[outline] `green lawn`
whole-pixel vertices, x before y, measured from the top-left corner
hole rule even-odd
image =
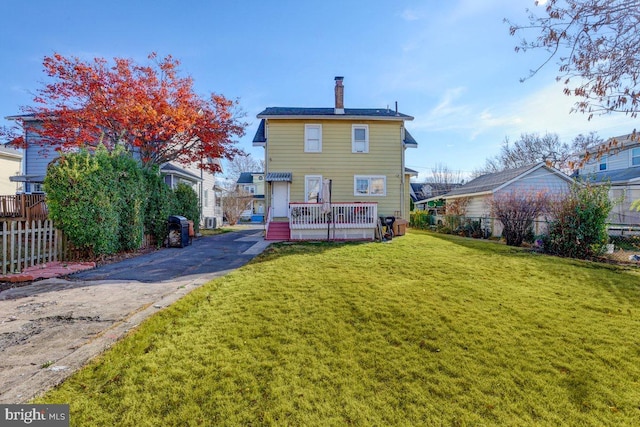
[[[197,289],[182,300],[143,323],[138,330],[38,402],[71,404],[71,425],[87,426],[282,425],[311,426],[520,425],[573,426],[640,425],[640,273],[635,270],[540,255],[494,243],[412,231],[388,243],[278,245],[240,270]]]

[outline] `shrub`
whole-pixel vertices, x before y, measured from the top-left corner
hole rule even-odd
[[[251,194],[241,189],[238,189],[226,192],[223,198],[222,203],[224,211],[224,215],[230,225],[234,225],[238,222],[243,211],[249,208],[252,198]]]
[[[195,231],[199,231],[200,215],[200,211],[199,202],[197,194],[189,185],[180,182],[174,191],[174,195],[173,214],[183,216],[194,222]]]
[[[77,248],[86,251],[91,256],[115,253],[119,248],[119,234],[120,220],[118,210],[118,198],[117,187],[113,185],[115,176],[109,155],[105,150],[99,148],[94,155],[84,150],[77,153],[70,153],[60,157],[50,164],[44,183],[50,218],[68,237]]]
[[[549,226],[549,231],[544,240],[544,247],[547,252],[563,256],[586,259],[601,253],[608,239],[607,228],[607,218],[614,204],[609,199],[609,185],[596,185],[590,182],[572,184],[569,194],[557,203],[552,213],[552,220]]]
[[[502,222],[503,228],[503,235],[508,246],[520,246],[526,238],[532,242],[534,237],[532,230],[534,220],[548,210],[549,198],[546,193],[542,192],[520,191],[511,191],[497,194],[491,199],[490,204],[493,216]]]
[[[159,172],[158,166],[154,166],[149,168],[144,168],[143,171],[147,197],[144,224],[146,232],[152,235],[155,240],[157,245],[161,246],[167,236],[168,232],[167,221],[169,216],[174,213],[172,209],[175,197],[174,193],[164,182]]]
[[[422,210],[418,210],[410,213],[410,217],[409,226],[413,228],[423,229],[427,229],[431,226],[435,224],[434,217],[426,211]]]
[[[119,251],[126,251],[140,248],[144,234],[145,213],[147,209],[145,177],[139,164],[136,160],[122,149],[118,149],[110,154],[114,177],[113,185],[117,191],[117,208],[119,216]]]

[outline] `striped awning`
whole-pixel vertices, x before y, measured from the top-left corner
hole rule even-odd
[[[290,172],[271,172],[266,174],[265,181],[270,182],[292,182],[292,173]]]

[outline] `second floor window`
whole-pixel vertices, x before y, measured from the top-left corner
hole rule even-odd
[[[631,152],[631,165],[634,166],[640,166],[640,148],[633,148]]]
[[[604,171],[607,170],[607,157],[609,156],[603,155],[600,160],[599,165],[599,169],[600,171]]]
[[[304,152],[322,152],[322,126],[319,124],[305,124],[305,131]]]
[[[369,134],[368,125],[352,125],[352,152],[357,153],[368,153],[369,149]]]

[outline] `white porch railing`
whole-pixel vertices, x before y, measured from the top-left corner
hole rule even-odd
[[[332,229],[374,229],[377,224],[377,203],[331,203],[331,208],[329,213],[323,213],[323,203],[289,203],[289,221],[291,229],[327,229],[329,221]]]

